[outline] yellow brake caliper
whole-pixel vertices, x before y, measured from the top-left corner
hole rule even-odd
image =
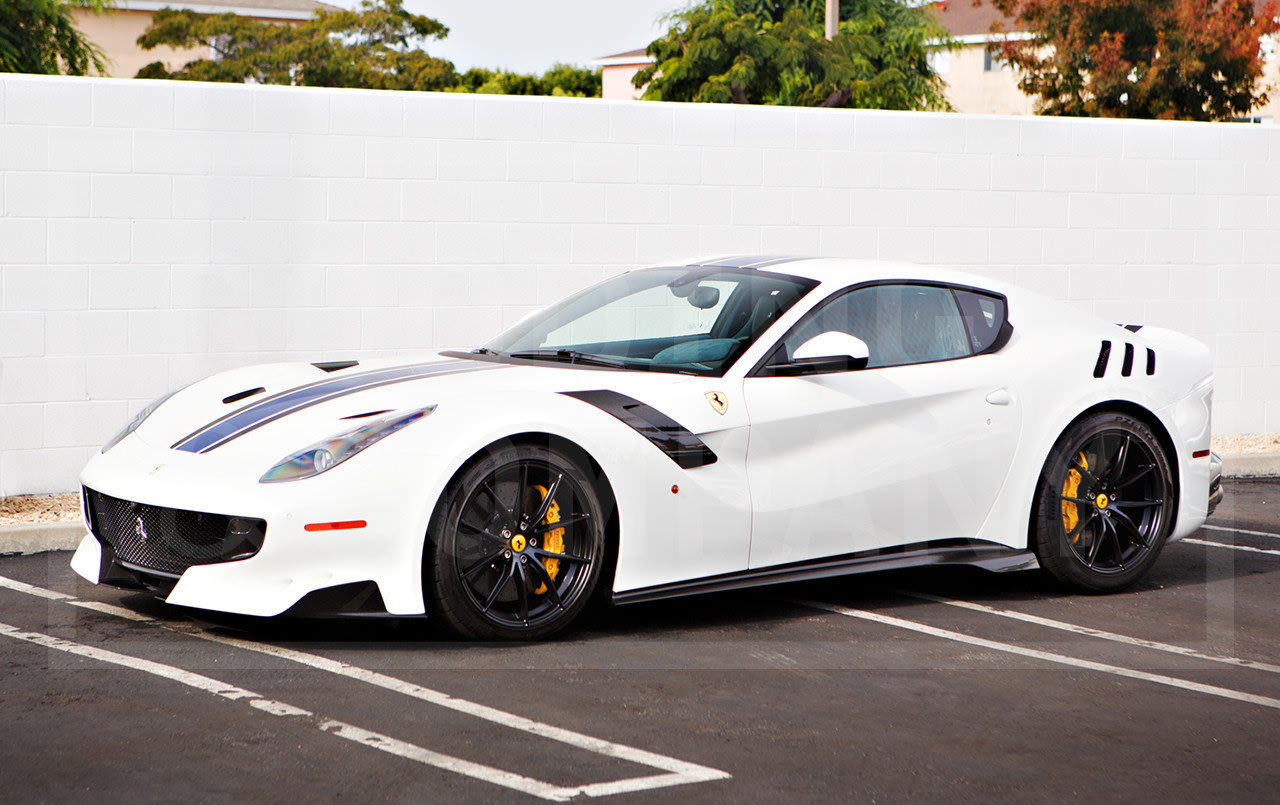
[[[1079,514],[1076,502],[1063,500],[1062,505],[1062,511],[1063,523],[1066,533],[1070,534],[1076,527],[1079,521]],[[1068,472],[1062,491],[1063,497],[1077,497],[1079,486],[1082,479],[1081,473],[1072,467]],[[1079,463],[1084,470],[1088,470],[1088,462],[1082,451],[1078,456]],[[1078,541],[1081,535],[1077,534],[1071,540],[1073,544]]]
[[[542,548],[547,551],[557,553],[563,553],[565,528],[557,528],[546,533],[543,538]],[[558,502],[553,500],[541,524],[550,525],[560,522],[560,511]],[[545,558],[543,563],[550,577],[554,580],[557,576],[559,568],[559,560],[554,558]],[[548,491],[546,487],[535,485],[534,487],[541,496],[541,501],[545,501]],[[547,585],[543,583],[532,592],[539,595],[547,592]]]

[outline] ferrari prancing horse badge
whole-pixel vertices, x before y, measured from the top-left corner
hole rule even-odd
[[[707,392],[705,396],[715,411],[720,414],[725,416],[727,409],[727,397],[720,392]]]

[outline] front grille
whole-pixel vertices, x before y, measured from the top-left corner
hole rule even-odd
[[[122,500],[85,488],[84,495],[93,534],[113,550],[118,560],[127,565],[167,574],[180,575],[191,566],[217,563],[248,558],[260,550],[265,534],[265,520],[168,508]]]

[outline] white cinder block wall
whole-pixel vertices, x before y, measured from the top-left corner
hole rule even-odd
[[[1117,321],[1176,326],[1209,342],[1217,362],[1216,429],[1218,433],[1280,431],[1280,236],[1280,129],[1272,127],[891,113],[304,89],[122,80],[3,76],[0,87],[0,495],[70,490],[86,457],[148,400],[210,372],[251,362],[298,358],[312,360],[481,342],[532,309],[624,267],[709,253],[754,252],[881,257],[947,264],[1012,279]]]

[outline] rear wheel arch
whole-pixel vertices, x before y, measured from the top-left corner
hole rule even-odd
[[[1167,429],[1153,412],[1128,401],[1108,401],[1089,407],[1070,421],[1055,439],[1038,476],[1028,520],[1028,545],[1039,555],[1041,566],[1059,581],[1080,591],[1107,592],[1119,590],[1140,579],[1155,560],[1178,516],[1178,457]],[[1079,529],[1063,536],[1063,530],[1074,528],[1076,508],[1069,513],[1058,496],[1076,492],[1056,489],[1070,473],[1083,490],[1082,474],[1098,487],[1098,512],[1089,506],[1091,517],[1080,516]],[[1085,469],[1066,471],[1081,464],[1070,458],[1078,448],[1087,451],[1091,459],[1107,453],[1094,453],[1088,447],[1105,449],[1104,439],[1122,438],[1117,467],[1113,472],[1106,462],[1095,479]],[[1086,560],[1079,552],[1079,545],[1102,541],[1109,529],[1117,559],[1110,568],[1093,562],[1104,559],[1095,548]],[[1135,467],[1124,459],[1126,443],[1132,450],[1146,451],[1151,463]],[[1130,533],[1122,559],[1121,531]],[[1164,500],[1163,505],[1149,509],[1144,500]],[[1124,512],[1113,512],[1109,499],[1115,499],[1114,507]],[[1129,527],[1116,530],[1123,519]],[[1080,494],[1092,499],[1094,491]],[[1154,466],[1157,481],[1149,474]],[[1089,461],[1084,466],[1097,471]]]
[[[1159,417],[1149,409],[1131,401],[1117,399],[1098,403],[1083,411],[1065,426],[1054,441],[1054,446],[1070,428],[1087,418],[1099,413],[1120,413],[1132,417],[1145,425],[1154,433],[1173,470],[1173,492],[1175,513],[1179,509],[1181,480],[1179,470],[1180,464],[1176,448],[1171,435]]]

